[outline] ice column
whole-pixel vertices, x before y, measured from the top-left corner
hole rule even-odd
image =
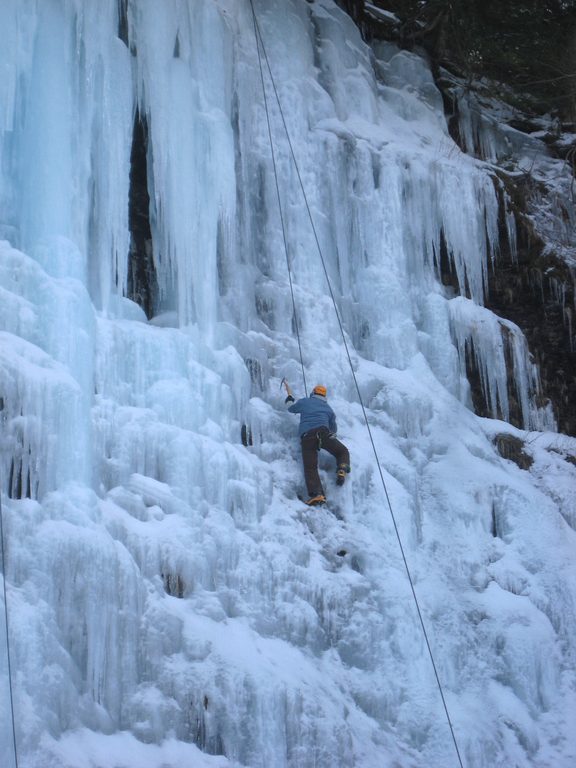
[[[165,308],[177,310],[180,325],[195,323],[206,333],[213,332],[218,306],[218,259],[231,247],[229,227],[235,216],[236,194],[234,160],[234,140],[231,126],[232,94],[230,87],[232,42],[229,31],[215,5],[206,3],[195,5],[193,19],[183,3],[169,3],[171,10],[159,14],[157,3],[146,0],[131,4],[132,28],[141,111],[146,117],[149,128],[149,177],[151,201],[151,219],[155,264],[161,295]]]

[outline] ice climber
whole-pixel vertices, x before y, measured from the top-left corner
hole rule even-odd
[[[301,439],[302,458],[306,485],[309,497],[306,503],[311,506],[325,503],[326,499],[318,471],[318,451],[323,448],[335,457],[337,464],[336,485],[344,485],[346,474],[350,472],[350,464],[349,451],[336,437],[337,427],[335,414],[326,399],[327,389],[322,385],[315,386],[310,396],[295,401],[288,383],[284,380],[287,396],[285,402],[289,407],[290,412],[300,414],[299,435]]]

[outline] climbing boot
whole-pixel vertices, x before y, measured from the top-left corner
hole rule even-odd
[[[350,472],[350,465],[342,464],[338,466],[337,472],[336,483],[338,486],[342,486],[344,483],[346,478],[346,474]]]
[[[307,505],[312,506],[316,506],[324,504],[326,500],[325,496],[321,493],[315,495],[310,497],[306,502]]]

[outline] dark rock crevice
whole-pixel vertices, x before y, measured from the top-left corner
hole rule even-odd
[[[148,124],[145,116],[139,110],[135,113],[130,165],[129,215],[130,243],[127,296],[141,306],[148,318],[153,317],[158,297],[158,284],[154,260],[150,219],[150,201],[148,181]]]
[[[118,38],[129,48],[129,32],[128,17],[127,0],[118,0],[118,32],[117,30]]]
[[[181,599],[184,597],[187,590],[187,586],[182,576],[178,573],[162,572],[161,576],[163,581],[164,588],[167,594]]]

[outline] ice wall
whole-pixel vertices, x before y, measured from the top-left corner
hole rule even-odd
[[[519,399],[526,429],[553,429],[553,419],[537,405],[538,379],[520,332],[482,307],[488,271],[498,251],[498,202],[489,167],[461,152],[448,136],[439,93],[424,59],[386,44],[367,48],[349,18],[330,0],[259,0],[254,6],[306,194],[304,198],[266,67],[264,72],[297,316],[293,312],[250,3],[233,0],[54,0],[6,0],[2,5],[0,168],[0,326],[1,479],[19,764],[31,768],[238,766],[254,768],[444,767],[459,764],[419,623],[305,203],[311,212],[432,646],[464,763],[469,768],[516,764],[568,768],[574,761],[574,525],[574,442],[552,432],[523,433],[506,423],[510,391]],[[326,382],[354,468],[346,487],[336,490],[330,461],[320,461],[330,506],[310,514],[297,498],[303,489],[294,423],[284,409],[280,380],[285,376],[303,394],[295,323],[300,331],[307,382]],[[130,153],[136,109],[147,123],[151,250],[158,291],[152,319],[128,297]],[[478,419],[471,411],[465,356],[473,353],[494,419]],[[496,435],[524,443],[529,471],[501,458],[492,444]],[[6,655],[0,643],[0,711],[6,712]],[[452,289],[439,279],[443,258],[454,272]]]

